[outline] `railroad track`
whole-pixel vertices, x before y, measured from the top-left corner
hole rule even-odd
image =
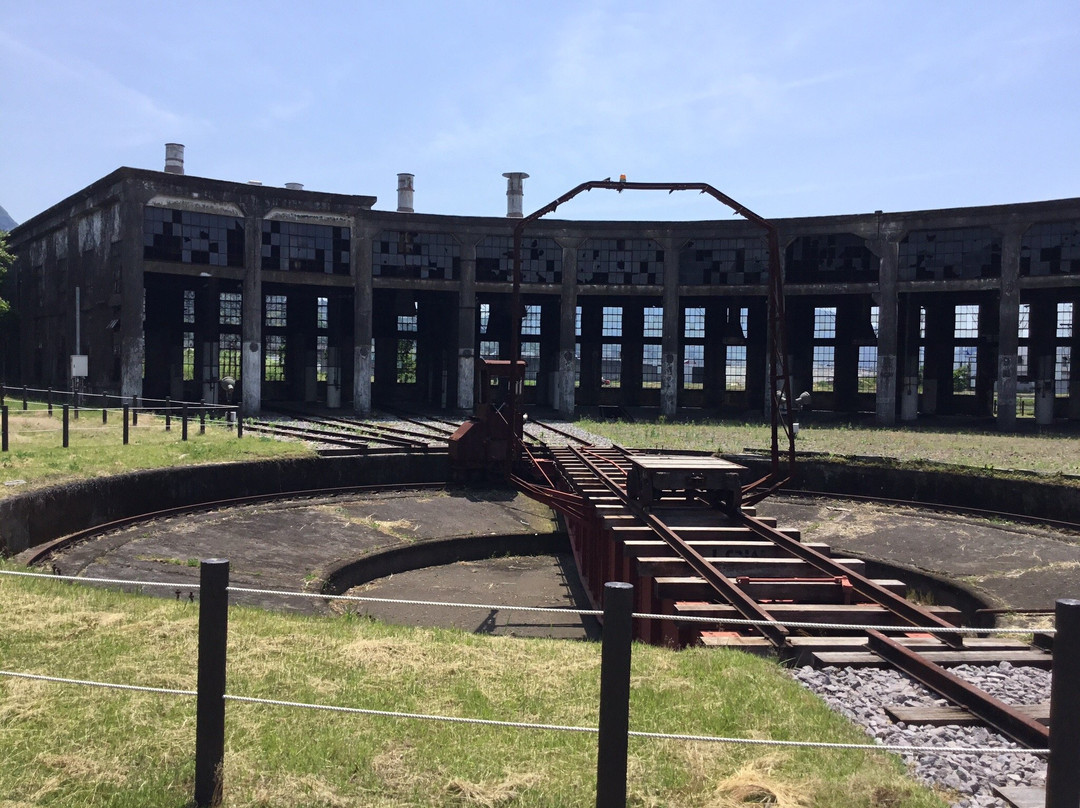
[[[291,419],[290,423],[271,421],[245,422],[245,427],[268,434],[280,434],[315,443],[324,443],[355,448],[360,452],[374,448],[392,448],[398,450],[421,451],[441,450],[445,447],[446,431],[417,421],[412,428],[404,428],[366,419],[311,414],[299,411],[277,409],[277,413]]]
[[[1041,748],[1048,742],[1047,728],[1026,711],[1005,705],[950,673],[948,666],[1009,663],[1048,668],[1051,655],[1016,641],[919,630],[955,626],[961,614],[951,607],[921,606],[904,599],[905,584],[897,580],[867,578],[860,559],[834,557],[827,546],[801,542],[798,531],[778,528],[774,520],[758,516],[753,509],[723,510],[697,492],[664,493],[646,507],[626,492],[634,455],[619,447],[557,447],[549,450],[556,473],[569,491],[551,493],[520,480],[519,485],[548,500],[570,518],[572,544],[582,578],[597,601],[606,580],[635,582],[635,611],[640,613],[715,618],[715,624],[657,619],[638,621],[638,639],[654,643],[736,648],[749,652],[774,653],[799,664],[896,667],[1026,747]],[[724,621],[777,621],[783,625],[747,626]],[[863,630],[857,626],[911,627],[911,631]],[[692,467],[696,458],[682,458]]]

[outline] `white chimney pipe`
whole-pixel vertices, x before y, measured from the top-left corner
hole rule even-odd
[[[413,181],[415,176],[410,173],[399,173],[397,191],[398,197],[397,212],[406,213],[413,213],[414,189]]]
[[[291,190],[303,190],[304,186],[302,183],[290,182],[286,182],[284,188]]]
[[[184,145],[176,143],[165,143],[166,153],[164,171],[168,173],[184,175],[184,167]]]
[[[502,175],[508,179],[507,188],[507,218],[523,218],[522,208],[523,200],[523,181],[530,176],[523,172],[509,172]]]

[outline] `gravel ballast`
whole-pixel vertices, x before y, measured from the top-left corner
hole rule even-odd
[[[925,783],[945,789],[955,808],[1005,808],[1008,804],[993,795],[991,787],[1027,786],[1040,787],[1045,785],[1046,761],[1041,757],[1020,751],[985,753],[950,753],[943,747],[956,747],[1019,750],[1018,745],[985,727],[907,725],[893,722],[885,712],[885,707],[915,707],[948,706],[948,702],[935,696],[918,683],[894,670],[834,668],[814,669],[808,666],[792,671],[795,679],[821,697],[831,707],[865,728],[868,735],[885,745],[942,746],[942,753],[900,753],[915,777]],[[963,666],[949,668],[952,672],[1008,704],[1017,705],[1047,702],[1050,696],[1050,673],[1036,668],[1019,667],[1003,662],[993,667]]]

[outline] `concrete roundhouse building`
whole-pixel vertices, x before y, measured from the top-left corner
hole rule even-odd
[[[508,218],[464,217],[413,213],[411,174],[399,175],[398,211],[374,211],[375,198],[186,176],[182,145],[168,144],[164,172],[122,167],[14,229],[9,240],[17,261],[6,290],[18,314],[17,336],[4,346],[6,384],[69,389],[72,353],[88,356],[87,390],[154,399],[225,402],[221,378],[232,377],[245,414],[276,401],[320,403],[365,414],[382,402],[406,401],[455,410],[473,408],[477,357],[508,357],[511,343],[511,231],[522,210],[522,174],[508,174]],[[1080,419],[1080,378],[1071,376],[1080,293],[1080,198],[973,208],[774,220],[781,232],[789,367],[794,392],[811,391],[813,410],[873,414],[882,426],[915,421],[921,413],[995,419],[1000,429],[1015,430],[1019,415],[1047,425],[1057,419]],[[541,219],[526,230],[523,249],[521,352],[528,364],[526,398],[570,416],[580,407],[652,407],[668,417],[691,411],[712,415],[760,414],[767,408],[767,250],[763,231],[718,204],[715,222],[602,222]]]

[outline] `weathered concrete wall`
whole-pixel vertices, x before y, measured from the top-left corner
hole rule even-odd
[[[968,471],[952,469],[917,469],[816,460],[804,460],[799,463],[796,482],[788,489],[879,497],[994,511],[1080,524],[1080,488],[1053,482],[1053,478],[1007,479],[980,474],[975,468]],[[733,456],[728,458],[749,467],[756,478],[769,472],[769,460],[757,457]]]
[[[551,555],[571,552],[568,534],[561,532],[550,533],[484,535],[423,541],[409,546],[396,548],[358,559],[350,559],[331,566],[323,571],[324,583],[322,591],[331,594],[340,594],[351,588],[380,578],[413,570],[465,561],[484,560],[500,554],[513,555]]]
[[[86,528],[150,512],[225,499],[334,487],[441,482],[448,478],[447,457],[444,453],[402,454],[361,457],[269,460],[238,464],[225,464],[143,471],[32,492],[0,501],[0,553],[10,555]]]

